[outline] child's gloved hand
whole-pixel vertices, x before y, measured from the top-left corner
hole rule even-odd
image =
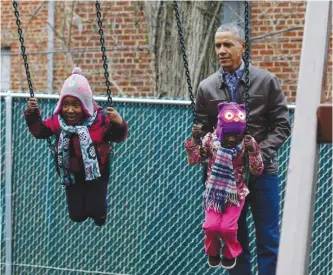
[[[28,111],[30,112],[34,112],[38,110],[38,102],[36,98],[31,98],[28,100],[27,107]]]
[[[244,143],[245,147],[248,152],[254,152],[256,151],[256,147],[254,139],[249,135],[245,135],[244,138]]]
[[[123,121],[122,117],[119,114],[114,108],[110,107],[108,107],[106,111],[108,118],[110,119],[111,123],[120,125]]]
[[[201,131],[202,126],[200,125],[194,124],[192,128],[192,137],[196,139],[200,137],[202,134],[202,129]]]
[[[202,133],[202,125],[200,125],[194,124],[192,128],[192,146],[195,146],[197,143],[197,139],[201,137]]]

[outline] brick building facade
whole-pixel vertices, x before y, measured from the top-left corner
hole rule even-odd
[[[306,2],[294,1],[287,2],[273,1],[251,1],[252,13],[252,39],[255,39],[252,43],[252,63],[270,71],[276,74],[281,81],[283,89],[287,96],[289,102],[294,102],[296,95],[302,45],[303,29],[305,20]],[[329,44],[328,69],[326,73],[325,88],[325,101],[332,102],[332,30]],[[268,33],[275,34],[269,36],[263,37]]]
[[[33,83],[35,91],[44,92],[48,90],[48,58],[53,58],[53,77],[52,90],[58,93],[64,80],[70,73],[74,65],[79,65],[84,71],[86,76],[90,82],[94,93],[101,93],[105,91],[102,57],[98,31],[96,27],[96,14],[94,2],[76,1],[73,9],[73,1],[55,1],[54,8],[54,40],[53,51],[48,51],[48,19],[49,1],[19,1],[19,6],[21,26],[24,31],[24,36]],[[251,1],[251,55],[252,63],[275,73],[281,81],[283,89],[291,103],[295,100],[302,40],[306,2],[255,1]],[[117,94],[121,93],[127,96],[152,96],[152,82],[151,57],[149,52],[147,28],[141,3],[132,1],[102,1],[103,25],[109,63],[109,70],[112,75],[112,93]],[[10,79],[9,90],[27,90],[27,83],[18,39],[17,28],[11,1],[1,1],[1,47],[5,54],[10,60]],[[331,101],[332,89],[332,38],[330,42],[328,69],[325,87],[327,99]]]

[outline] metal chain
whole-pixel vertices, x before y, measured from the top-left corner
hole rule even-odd
[[[248,1],[245,1],[245,56],[244,54],[245,60],[244,59],[245,66],[244,70],[245,74],[245,78],[244,97],[246,109],[246,127],[245,132],[248,133],[248,129],[249,111],[249,58],[250,54],[249,41],[249,5]]]
[[[189,96],[191,101],[191,105],[193,116],[193,124],[198,124],[197,114],[196,112],[195,103],[191,81],[186,52],[185,45],[184,37],[180,18],[178,4],[176,0],[174,2],[174,8],[176,19],[178,30],[181,48],[183,60],[184,62],[184,66],[188,88]],[[202,145],[202,141],[200,135],[197,139],[197,143],[200,147],[200,154],[201,156],[205,156],[204,150],[203,149],[201,145]]]
[[[30,92],[30,98],[34,98],[34,95],[32,83],[29,68],[28,59],[26,53],[26,49],[24,45],[23,31],[22,30],[20,26],[21,26],[21,22],[19,18],[18,5],[17,1],[13,1],[13,5],[15,12],[14,12],[16,19],[16,23],[18,27],[19,40],[21,44],[21,51],[24,62],[25,69],[26,71],[26,75]],[[56,159],[56,152],[55,147],[52,143],[51,139],[47,137],[47,140],[48,146],[51,152],[55,159]]]
[[[177,24],[180,41],[181,48],[185,71],[187,83],[188,85],[188,90],[191,102],[191,105],[194,118],[194,124],[198,123],[196,111],[195,106],[194,96],[193,95],[189,68],[188,69],[188,64],[185,46],[184,37],[181,24],[178,5],[177,1],[174,1],[174,7]]]
[[[112,100],[110,86],[109,75],[108,70],[107,57],[105,53],[106,49],[104,45],[105,41],[104,37],[104,33],[102,27],[101,13],[100,10],[101,9],[99,1],[96,1],[95,5],[98,21],[99,30],[101,46],[102,56],[104,71],[105,81],[107,89],[107,91],[106,89],[108,99],[107,100],[108,106],[112,106],[113,101]],[[112,159],[114,155],[114,147],[112,142],[109,142],[110,154],[110,159]]]
[[[18,27],[19,40],[21,44],[21,52],[23,57],[26,74],[27,79],[30,92],[30,97],[33,98],[34,96],[33,88],[31,80],[31,78],[29,70],[28,59],[26,53],[26,49],[24,45],[23,31],[22,30],[20,26],[21,26],[21,22],[19,18],[18,5],[19,4],[15,1],[13,1],[13,5],[15,12],[14,12],[16,19],[16,23]]]
[[[102,56],[104,71],[105,81],[107,89],[106,92],[107,92],[108,100],[108,105],[111,106],[112,106],[112,100],[110,86],[109,75],[108,70],[107,57],[105,53],[106,51],[106,49],[104,45],[105,41],[104,37],[104,33],[102,27],[102,22],[101,17],[100,6],[99,1],[96,1],[95,5],[97,14],[99,30],[101,46]]]
[[[250,55],[249,40],[249,2],[245,0],[245,57],[245,61],[244,59],[245,66],[244,70],[245,74],[245,78],[244,97],[246,109],[246,124],[245,133],[249,134],[248,133],[248,129],[249,111],[249,59]],[[249,169],[249,156],[247,153],[245,156],[245,181],[248,186],[249,183],[250,176]]]

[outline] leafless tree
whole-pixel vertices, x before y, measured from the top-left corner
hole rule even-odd
[[[149,44],[151,51],[152,57],[154,92],[155,96],[161,97],[165,96],[170,97],[188,97],[188,93],[183,61],[175,15],[174,12],[173,2],[167,1],[146,1],[144,5],[145,16],[148,23],[149,33]],[[214,38],[216,28],[220,23],[220,13],[222,6],[222,1],[181,1],[179,4],[179,11],[181,20],[192,83],[194,90],[202,79],[217,69],[214,49],[211,44]]]
[[[183,67],[182,56],[172,2],[168,1],[146,1],[144,5],[145,15],[149,29],[149,45],[151,50],[152,58],[154,91],[156,96],[181,97],[188,97],[187,85]],[[304,20],[297,15],[304,13],[305,2],[290,2],[288,11],[280,14],[277,12],[271,13],[275,8],[280,9],[280,1],[271,0],[259,6],[260,12],[255,16],[250,17],[249,25],[269,26],[269,30],[260,35],[250,36],[251,48],[255,50],[257,43],[266,43],[266,50],[273,50],[271,55],[253,55],[250,61],[259,66],[261,62],[285,62],[287,67],[292,69],[291,74],[280,80],[288,87],[297,87],[299,64],[301,47],[287,51],[284,45],[296,43],[301,46],[302,36],[287,36],[292,32],[303,32]],[[179,1],[179,9],[183,27],[192,85],[195,91],[201,80],[217,70],[217,63],[215,57],[213,44],[215,31],[221,22],[222,9],[229,8],[230,1],[206,1]],[[329,69],[326,79],[326,101],[331,99],[332,92],[332,73]],[[234,11],[234,19],[233,23],[242,24],[244,20],[244,14]]]

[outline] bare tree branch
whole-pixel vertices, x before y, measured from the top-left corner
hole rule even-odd
[[[173,3],[170,1],[165,1],[160,4],[159,1],[143,2],[145,6],[145,16],[149,31],[149,37],[154,37],[154,39],[149,39],[149,43],[155,43],[150,46],[153,51],[155,72],[153,72],[153,77],[152,81],[159,97],[167,96],[176,98],[181,97],[188,97],[188,90],[187,83],[184,72],[184,67],[177,26],[174,13]],[[207,45],[212,38],[214,26],[216,27],[218,20],[218,16],[216,12],[216,7],[221,4],[217,1],[200,1],[186,2],[179,2],[179,11],[184,37],[186,52],[191,78],[197,83],[206,75],[215,71],[216,67],[214,48],[207,47],[203,48],[204,41],[207,40]],[[158,23],[151,19],[155,17]],[[212,16],[212,10],[216,15]]]
[[[263,35],[258,36],[254,37],[251,37],[250,40],[251,41],[259,40],[267,37],[272,36],[283,33],[290,31],[299,29],[303,29],[303,26],[292,26],[294,27],[290,27],[282,30],[270,32]]]
[[[151,63],[153,76],[152,78],[153,88],[153,92],[156,97],[157,91],[157,80],[158,76],[156,72],[158,69],[157,70],[156,53],[156,44],[159,16],[161,8],[161,2],[159,1],[154,5],[148,5],[150,4],[145,5],[145,14],[150,17],[148,19],[150,23],[148,26],[150,29],[149,34],[151,59],[152,59]]]
[[[75,4],[75,0],[72,2],[72,6],[71,13],[69,26],[68,39],[68,48],[70,51],[71,43],[71,39],[72,23],[73,17]]]
[[[166,28],[167,20],[167,7],[168,6],[164,5],[162,18],[161,21],[162,22],[161,29],[165,29]],[[165,40],[166,34],[163,30],[163,32],[161,32],[160,43],[160,45],[164,45],[165,44]],[[159,47],[158,55],[158,59],[161,60],[164,50],[163,52],[163,47]],[[160,86],[158,81],[156,81],[156,91],[160,91]]]
[[[121,96],[125,96],[124,92],[122,90],[118,84],[111,78],[113,77],[110,77],[110,82],[117,90],[119,95],[120,93]]]
[[[40,6],[36,8],[34,12],[32,13],[34,14],[30,14],[30,18],[26,25],[26,27],[24,31],[25,32],[29,29],[31,21],[35,18],[44,5],[48,3],[46,2],[42,2]]]
[[[198,82],[200,81],[199,77],[201,72],[201,67],[207,54],[207,49],[210,44],[211,41],[211,37],[213,32],[213,28],[216,21],[217,15],[219,13],[222,6],[222,2],[219,1],[218,4],[215,9],[214,15],[212,16],[210,24],[208,30],[206,34],[206,37],[202,47],[202,49],[199,61],[197,66],[196,67],[193,85],[194,90],[198,86]]]

